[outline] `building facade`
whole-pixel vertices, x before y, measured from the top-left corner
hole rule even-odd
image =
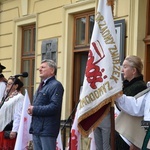
[[[62,112],[62,121],[67,119],[78,102],[80,91],[83,81],[86,62],[89,48],[90,40],[94,23],[95,15],[98,3],[98,0],[54,0],[56,1],[48,0],[0,0],[0,63],[7,67],[3,72],[7,79],[10,75],[19,74],[22,72],[28,72],[29,74],[28,78],[24,78],[23,81],[25,85],[24,88],[28,89],[31,101],[32,101],[32,96],[40,81],[38,68],[42,59],[49,58],[55,60],[58,66],[57,79],[61,81],[65,89]],[[144,70],[143,72],[145,81],[150,81],[150,72],[148,68],[150,68],[150,4],[149,0],[114,0],[113,13],[114,18],[121,61],[128,55],[136,55],[140,57],[144,64]]]

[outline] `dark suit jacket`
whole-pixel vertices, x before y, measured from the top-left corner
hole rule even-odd
[[[62,105],[63,94],[64,90],[62,84],[53,77],[52,77],[46,81],[46,83],[43,87],[39,92],[37,91],[34,96],[33,103],[34,108],[33,109],[32,120],[30,130],[29,132],[32,134],[40,136],[50,136],[58,138],[57,137],[59,132],[60,126],[61,109]]]

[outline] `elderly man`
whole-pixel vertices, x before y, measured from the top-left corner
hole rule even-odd
[[[55,62],[51,60],[43,60],[39,68],[40,77],[42,81],[42,85],[40,85],[34,96],[33,100],[33,104],[28,108],[28,114],[32,116],[32,120],[30,129],[30,133],[33,134],[33,146],[35,150],[56,150],[56,139],[58,135],[60,127],[60,123],[61,111],[64,89],[61,83],[57,80],[56,80],[55,76],[57,72],[57,67]]]

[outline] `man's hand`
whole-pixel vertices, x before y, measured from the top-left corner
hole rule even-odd
[[[31,106],[30,104],[27,111],[28,113],[28,114],[32,116],[33,108],[32,104]]]

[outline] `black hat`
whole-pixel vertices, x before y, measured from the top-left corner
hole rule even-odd
[[[1,64],[0,62],[0,67],[2,70],[7,68],[6,67],[2,65]]]

